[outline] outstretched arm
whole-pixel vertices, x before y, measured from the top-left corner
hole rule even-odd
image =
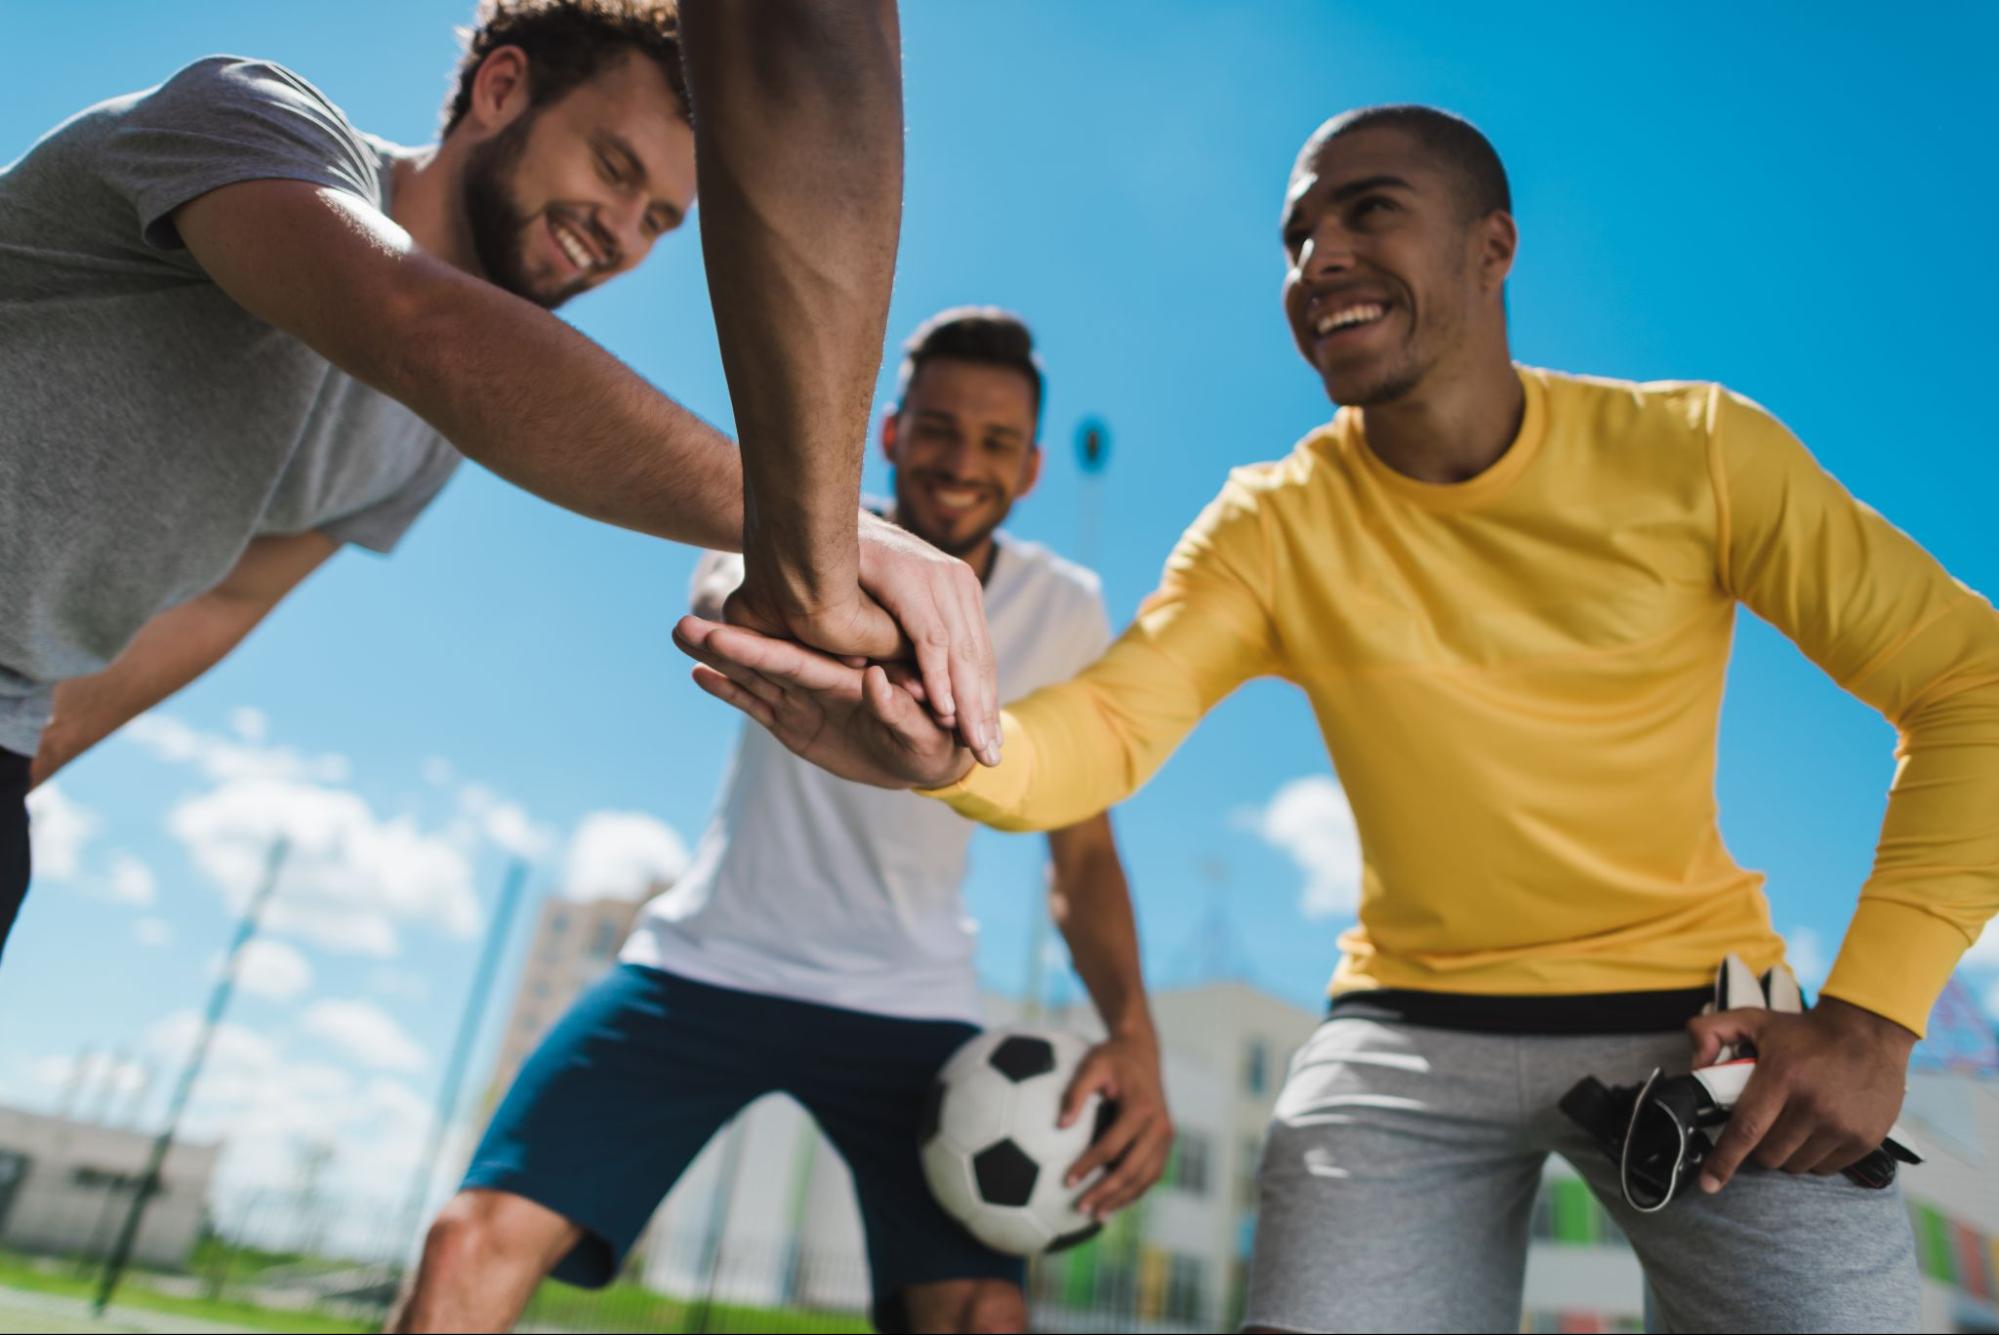
[[[855,508],[895,263],[902,201],[903,140],[899,24],[895,0],[767,0],[754,4],[691,0],[683,6],[683,37],[695,126],[703,244],[722,355],[743,452],[745,580],[729,604],[729,619],[840,652],[885,659],[903,651],[896,622],[904,627],[936,710],[990,764],[998,759],[994,666],[976,580],[957,572],[909,606],[882,601],[893,619],[861,592],[870,575],[856,541]]]

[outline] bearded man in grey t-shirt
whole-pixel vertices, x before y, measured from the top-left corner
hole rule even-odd
[[[671,0],[483,0],[437,145],[405,150],[361,132],[309,82],[278,65],[222,55],[196,62],[159,86],[81,111],[0,172],[0,830],[0,944],[27,887],[26,789],[211,666],[342,543],[388,552],[464,455],[568,509],[669,539],[744,551],[749,575],[734,612],[832,651],[880,657],[912,641],[926,683],[971,743],[996,758],[992,666],[975,577],[964,565],[857,511],[859,462],[885,312],[900,198],[900,101],[892,2],[739,7]],[[694,203],[697,139],[706,178],[705,249],[744,453],[547,311],[637,265]]]

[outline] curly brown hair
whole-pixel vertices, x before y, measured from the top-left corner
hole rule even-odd
[[[443,111],[443,131],[448,134],[469,111],[475,75],[486,57],[503,46],[518,46],[528,57],[531,105],[537,107],[560,97],[591,78],[625,51],[636,50],[657,62],[678,98],[683,119],[688,118],[688,96],[681,61],[678,0],[480,0],[472,27],[458,30],[466,48],[455,73],[455,88]]]

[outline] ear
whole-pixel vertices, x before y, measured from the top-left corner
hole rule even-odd
[[[1474,224],[1476,254],[1482,285],[1494,292],[1503,286],[1509,275],[1517,252],[1518,236],[1517,227],[1511,214],[1496,210]]]
[[[880,433],[880,440],[883,456],[887,462],[894,466],[897,462],[896,451],[900,405],[892,405],[883,417]]]
[[[1024,498],[1034,489],[1040,477],[1043,463],[1043,451],[1039,441],[1036,441],[1028,452],[1024,466],[1023,481],[1013,497],[1015,501]]]
[[[474,76],[471,103],[467,118],[487,135],[503,130],[527,110],[530,103],[529,64],[527,55],[520,47],[508,45],[497,48],[485,57]]]

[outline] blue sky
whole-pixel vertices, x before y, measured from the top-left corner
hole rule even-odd
[[[1694,6],[1666,19],[1604,6],[1534,5],[1529,18],[1471,5],[913,4],[907,11],[908,198],[891,337],[950,302],[999,302],[1034,323],[1049,370],[1046,477],[1013,528],[1073,554],[1094,506],[1094,548],[1115,621],[1128,619],[1174,539],[1236,463],[1278,456],[1330,411],[1279,319],[1276,212],[1291,156],[1317,121],[1352,104],[1433,101],[1473,117],[1508,160],[1523,238],[1511,294],[1516,355],[1530,363],[1616,376],[1718,378],[1778,411],[1839,477],[1983,592],[1999,589],[1991,515],[1999,474],[1983,392],[1994,356],[1988,71],[1999,11],[1947,5],[1864,31],[1825,6]],[[315,861],[246,997],[207,1119],[307,1127],[245,1145],[241,1174],[285,1174],[304,1133],[335,1141],[357,1166],[407,1153],[440,1065],[509,848],[534,853],[533,896],[559,893],[571,864],[590,885],[662,856],[699,833],[737,721],[691,686],[667,633],[682,604],[692,553],[586,523],[467,468],[391,560],[343,553],[222,668],[60,778],[59,832],[0,974],[0,1098],[48,1105],[80,1047],[167,1053],[226,938],[272,800],[343,850]],[[1228,701],[1117,820],[1156,983],[1227,968],[1309,1006],[1331,967],[1351,865],[1317,732],[1296,690],[1266,682]],[[467,2],[52,6],[0,0],[0,159],[12,158],[63,116],[218,50],[277,59],[304,73],[365,128],[409,144],[429,138]],[[1718,779],[1727,838],[1741,860],[1768,871],[1775,917],[1811,973],[1832,955],[1869,861],[1891,763],[1891,730],[1745,613],[1730,682]],[[644,271],[573,305],[574,321],[674,396],[715,421],[729,418],[693,228],[661,245]],[[1018,987],[1038,902],[1040,843],[981,834],[968,891],[991,984]],[[1092,500],[1074,468],[1073,430],[1085,415],[1111,424],[1112,461]],[[1999,948],[1989,936],[1966,979],[1999,1010]]]

